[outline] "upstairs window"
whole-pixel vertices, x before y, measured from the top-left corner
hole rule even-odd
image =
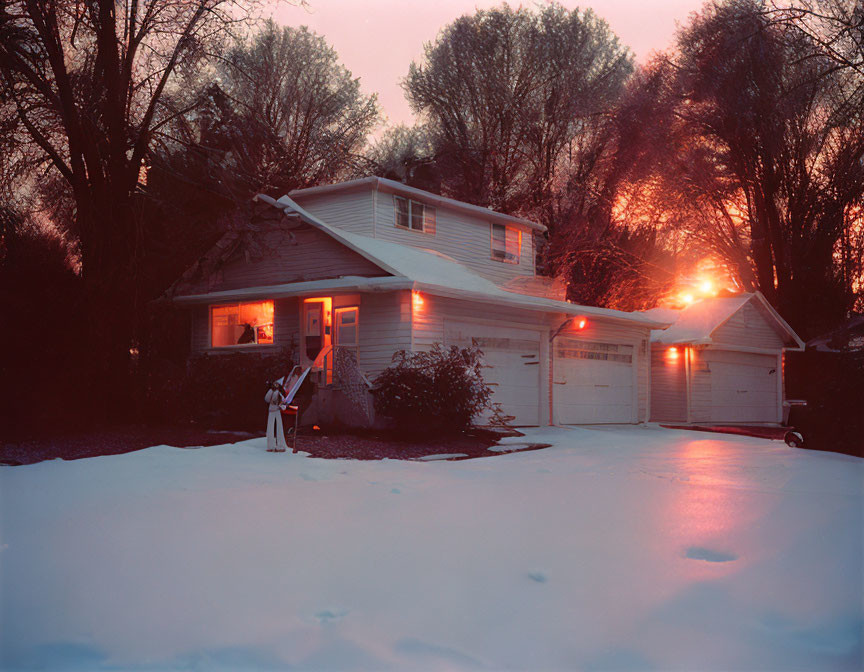
[[[274,301],[264,301],[219,305],[211,306],[211,347],[221,347],[243,345],[272,345],[274,341]]]
[[[426,233],[434,234],[436,221],[436,209],[423,203],[394,195],[395,209],[395,223],[397,227],[403,228]]]
[[[521,238],[521,231],[515,227],[511,227],[499,224],[491,224],[491,255],[492,259],[506,263],[516,264],[520,264]]]

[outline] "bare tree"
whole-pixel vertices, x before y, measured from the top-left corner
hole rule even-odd
[[[134,197],[154,136],[174,118],[187,112],[196,103],[183,96],[186,89],[177,83],[185,73],[194,71],[206,53],[209,44],[248,16],[249,3],[225,0],[10,0],[0,5],[0,100],[15,112],[16,132],[25,135],[36,163],[62,176],[69,186],[74,203],[76,235],[80,241],[82,272],[89,302],[85,309],[90,322],[93,358],[92,380],[100,382],[103,394],[110,385],[116,389],[111,398],[122,399],[136,308],[137,251],[143,235]]]
[[[661,187],[655,194],[676,221],[681,234],[732,268],[742,287],[761,290],[802,333],[809,334],[830,326],[856,304],[861,292],[844,275],[838,248],[860,222],[864,180],[864,120],[859,109],[848,104],[843,77],[829,58],[813,53],[813,42],[807,35],[770,21],[755,0],[737,0],[709,5],[679,36],[678,53],[655,65],[654,124],[663,130],[656,147],[654,179]]]
[[[347,175],[358,165],[370,131],[378,121],[376,95],[366,96],[361,92],[359,81],[341,64],[335,51],[319,36],[304,27],[278,27],[270,20],[248,40],[233,46],[219,63],[219,88],[226,98],[225,104],[212,107],[214,129],[218,128],[224,148],[223,167],[256,190],[281,194],[293,189],[335,180]]]
[[[568,11],[554,3],[536,12],[504,6],[462,17],[445,28],[434,43],[426,45],[424,62],[412,64],[403,86],[410,102],[427,124],[436,160],[444,177],[444,189],[454,197],[508,212],[520,212],[548,221],[547,204],[564,157],[586,125],[614,102],[632,68],[630,55],[605,24],[590,11]]]

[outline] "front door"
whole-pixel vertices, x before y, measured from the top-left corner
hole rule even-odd
[[[303,303],[304,311],[304,344],[306,358],[311,361],[315,360],[325,344],[325,318],[324,313],[325,307],[324,302],[318,301]]]

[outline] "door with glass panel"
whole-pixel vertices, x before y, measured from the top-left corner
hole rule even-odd
[[[335,346],[347,349],[351,353],[357,362],[359,340],[358,325],[359,310],[358,307],[335,308]]]

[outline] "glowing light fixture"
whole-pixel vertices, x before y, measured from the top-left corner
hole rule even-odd
[[[587,321],[584,317],[582,318],[578,318],[577,323],[578,328],[580,329],[584,329],[587,325]]]
[[[412,296],[413,308],[416,310],[421,310],[424,304],[424,299],[419,291],[412,291]]]
[[[677,347],[670,347],[667,351],[667,356],[669,360],[674,361],[678,359],[680,354]]]

